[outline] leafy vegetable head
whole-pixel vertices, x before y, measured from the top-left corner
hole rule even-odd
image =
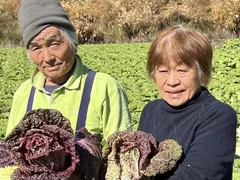
[[[92,134],[88,132],[86,128],[81,128],[78,132],[75,139],[76,141],[76,150],[81,158],[79,174],[85,179],[97,180],[102,178],[103,177],[102,172],[102,164],[103,162],[101,148],[102,150],[101,142],[102,136],[99,134]]]
[[[116,133],[110,136],[108,140],[108,147],[106,153],[103,155],[107,162],[106,166],[107,170],[105,178],[108,180],[115,179],[144,179],[148,177],[155,176],[158,174],[163,174],[173,169],[176,165],[182,154],[182,148],[176,141],[171,139],[158,143],[154,137],[150,134],[140,131],[136,131],[125,130]]]
[[[73,131],[72,131],[69,120],[63,116],[59,111],[48,109],[40,109],[36,110],[33,110],[27,113],[16,127],[12,131],[7,137],[6,140],[7,145],[10,151],[10,154],[17,166],[21,166],[12,174],[12,179],[19,179],[19,177],[23,177],[23,179],[41,177],[48,177],[48,179],[68,179],[72,175],[76,168],[79,158],[75,150],[74,137]]]
[[[4,140],[0,140],[0,168],[4,168],[5,167],[14,165],[14,163],[11,157],[10,158],[10,154],[5,141]]]

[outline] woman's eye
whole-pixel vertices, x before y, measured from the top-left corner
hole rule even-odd
[[[183,73],[187,72],[187,70],[181,69],[179,69],[178,72]]]
[[[162,74],[165,74],[169,72],[166,70],[159,70],[158,72]]]

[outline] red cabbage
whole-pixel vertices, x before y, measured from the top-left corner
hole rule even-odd
[[[150,134],[140,131],[134,131],[126,130],[115,133],[108,138],[108,146],[107,150],[104,154],[104,158],[107,162],[105,168],[107,168],[105,178],[106,180],[119,179],[144,179],[152,177],[158,174],[163,174],[171,170],[177,166],[177,161],[181,158],[182,154],[182,147],[174,140],[168,139],[160,143],[158,143],[154,137]]]

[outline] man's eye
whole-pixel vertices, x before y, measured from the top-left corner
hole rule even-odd
[[[40,49],[37,47],[32,47],[31,49],[32,51],[36,51]]]
[[[51,46],[58,46],[60,44],[57,42],[53,42],[52,41]]]
[[[51,43],[50,46],[51,48],[56,49],[59,47],[59,43]]]

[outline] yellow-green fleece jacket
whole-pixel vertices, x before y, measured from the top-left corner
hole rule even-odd
[[[6,133],[6,137],[19,122],[26,112],[29,95],[33,85],[36,89],[33,102],[32,109],[45,108],[58,110],[66,117],[70,120],[73,130],[75,130],[77,122],[78,113],[85,82],[89,68],[83,65],[81,59],[76,55],[76,64],[73,73],[66,83],[54,90],[49,99],[46,95],[44,88],[45,76],[36,68],[33,72],[31,78],[23,83],[18,89],[14,95],[10,115]],[[102,144],[105,147],[108,136],[115,132],[128,129],[131,129],[131,117],[128,105],[127,97],[121,85],[110,75],[103,73],[97,72],[93,84],[87,113],[85,126],[90,133],[101,133],[103,137]],[[0,180],[8,180],[14,168],[0,168]]]

